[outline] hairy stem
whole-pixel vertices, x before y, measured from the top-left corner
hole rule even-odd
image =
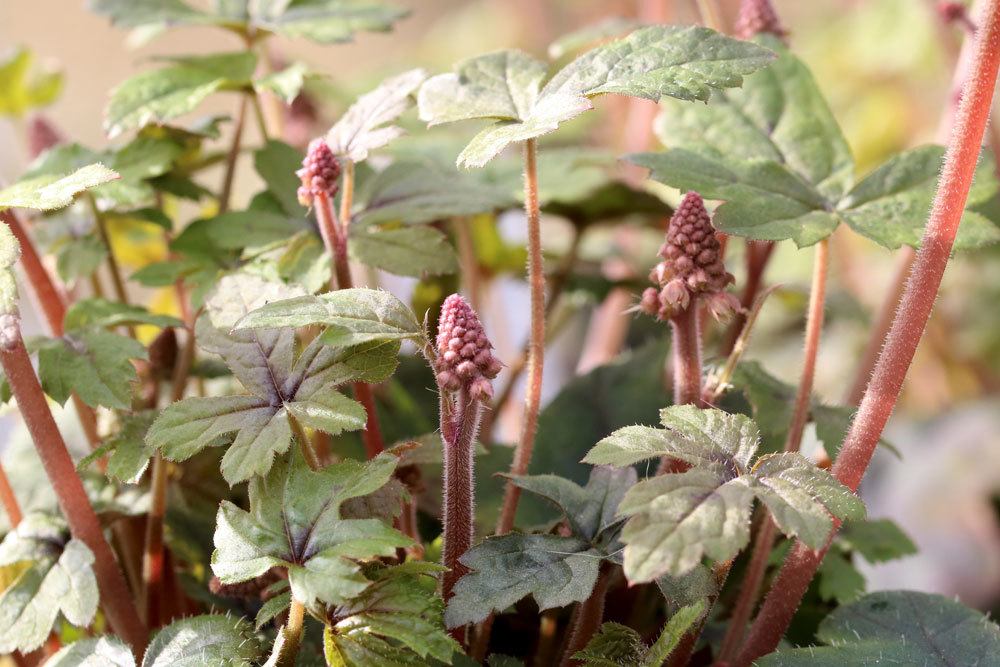
[[[463,387],[459,392],[456,402],[442,414],[442,423],[448,421],[450,426],[442,429],[442,434],[449,434],[444,439],[445,450],[443,487],[444,491],[443,541],[442,558],[444,567],[450,568],[442,576],[442,596],[446,602],[452,598],[455,583],[469,570],[458,561],[472,545],[474,537],[474,508],[473,445],[481,414],[481,403],[471,397],[468,387]],[[457,641],[465,643],[465,627],[452,629],[451,634]]]
[[[304,604],[293,598],[290,605],[286,625],[280,630],[273,646],[271,655],[264,667],[295,667],[297,655],[302,641],[304,627],[305,611]]]
[[[673,334],[672,345],[672,356],[674,387],[674,405],[700,404],[702,373],[702,356],[697,301],[692,301],[690,306],[671,318]]]
[[[95,556],[94,569],[99,589],[101,603],[110,624],[117,635],[130,645],[135,655],[141,655],[148,641],[148,633],[134,605],[126,580],[104,535],[99,519],[95,513],[52,415],[18,330],[12,340],[0,349],[0,361],[60,506],[74,536],[84,542]]]
[[[545,307],[545,315],[547,322],[565,289],[579,256],[579,250],[583,235],[575,226],[572,239],[567,253],[549,281],[549,294]],[[488,438],[491,432],[494,421],[504,408],[513,393],[514,387],[526,368],[529,354],[530,340],[524,342],[520,355],[510,364],[508,376],[504,385],[495,398],[492,408],[484,418],[482,428],[484,438]],[[545,335],[550,336],[554,335],[552,331],[547,331]]]
[[[64,296],[41,261],[32,241],[16,212],[11,209],[0,211],[0,219],[8,225],[19,243],[21,250],[21,265],[26,275],[53,336],[63,336],[66,308]],[[93,409],[82,401],[74,391],[71,396],[84,434],[91,448],[95,449],[100,446],[101,441],[97,428],[96,414]]]
[[[219,214],[229,211],[236,167],[241,148],[243,134],[249,100],[247,94],[240,97],[240,103],[233,132],[232,142],[226,157],[224,174],[218,202]]]
[[[545,282],[542,252],[535,139],[524,141],[524,189],[528,236],[528,274],[530,289],[530,305],[531,317],[528,354],[527,385],[521,435],[515,451],[510,471],[512,475],[526,475],[530,463],[536,431],[541,398],[545,341]],[[507,482],[496,534],[505,534],[513,528],[521,488]]]
[[[883,344],[891,326],[897,305],[902,297],[906,282],[916,257],[916,250],[909,246],[903,246],[900,250],[890,286],[883,298],[852,383],[845,397],[845,404],[856,407],[860,401],[871,376]],[[967,34],[956,61],[947,102],[944,106],[938,125],[935,139],[936,143],[946,143],[949,138],[948,133],[952,130],[964,87],[972,69],[976,43],[973,34]],[[981,16],[985,0],[975,0],[969,13],[974,16]]]
[[[808,419],[823,321],[829,258],[829,240],[824,238],[816,247],[811,289],[806,322],[803,367],[788,434],[784,446],[784,452],[796,452],[800,450],[804,428]],[[754,542],[750,563],[741,583],[741,588],[720,650],[719,661],[725,662],[732,659],[744,637],[747,624],[755,607],[776,535],[776,526],[769,516],[765,516]]]
[[[330,198],[327,194],[318,194],[315,199],[317,218],[325,246],[332,259],[333,271],[331,289],[347,289],[353,287],[348,258],[348,230],[351,201],[353,197],[354,167],[351,161],[345,159],[341,192],[341,216],[339,221]],[[374,394],[370,385],[361,381],[353,384],[355,398],[363,405],[366,411],[366,425],[362,436],[367,457],[373,458],[386,449],[376,409]]]
[[[877,443],[898,399],[905,377],[930,316],[953,245],[971,185],[990,111],[1000,58],[1000,0],[990,0],[977,35],[975,64],[962,96],[931,213],[898,309],[858,411],[832,469],[834,476],[852,490],[856,490],[868,466]],[[750,631],[748,639],[734,664],[741,667],[774,649],[787,628],[826,550],[814,551],[797,542],[781,569]]]
[[[561,662],[561,667],[568,667],[581,664],[572,657],[585,647],[598,630],[603,620],[605,602],[610,576],[607,568],[603,566],[593,589],[589,597],[583,602],[578,604],[573,617],[571,634]]]

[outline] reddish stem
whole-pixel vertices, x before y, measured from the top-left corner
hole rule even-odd
[[[784,448],[784,452],[796,452],[800,450],[804,428],[809,416],[816,366],[824,317],[824,309],[829,259],[829,240],[825,239],[817,244],[806,324],[803,368],[793,410],[792,418]],[[732,658],[743,639],[746,627],[757,601],[769,558],[776,536],[776,525],[766,515],[756,536],[751,557],[719,654],[719,662],[726,662]]]
[[[673,335],[672,342],[672,350],[674,389],[674,405],[700,404],[702,373],[702,356],[698,310],[698,303],[695,299],[690,306],[671,318]]]
[[[1000,0],[991,0],[977,35],[977,54],[974,67],[963,94],[931,213],[899,307],[859,408],[832,470],[837,479],[853,490],[857,489],[884,428],[896,404],[906,375],[933,308],[965,206],[977,163],[990,109],[1000,61]],[[797,542],[783,566],[752,627],[746,644],[734,664],[741,667],[774,649],[787,628],[826,550],[815,552]]]
[[[53,336],[62,336],[64,332],[63,324],[66,312],[65,297],[57,286],[44,266],[30,238],[15,211],[11,209],[0,210],[0,217],[11,229],[21,248],[21,264],[43,313]],[[101,443],[94,410],[80,399],[74,391],[72,398],[77,415],[86,438],[92,449],[97,448]]]
[[[471,547],[474,537],[474,508],[473,443],[479,423],[481,412],[481,403],[471,397],[468,387],[463,387],[458,394],[456,402],[442,400],[442,433],[445,447],[443,484],[444,502],[444,525],[442,558],[444,566],[450,569],[442,575],[442,596],[445,601],[451,600],[456,582],[469,570],[458,561]],[[464,643],[466,632],[464,626],[450,630],[457,641]]]
[[[331,288],[342,289],[352,288],[352,284],[348,256],[348,235],[347,218],[341,225],[333,208],[331,199],[327,193],[320,193],[315,198],[315,206],[320,229],[326,248],[332,259],[333,271]],[[362,435],[367,458],[373,458],[384,450],[384,442],[377,414],[374,394],[370,385],[359,381],[353,385],[355,397],[366,409],[366,426]],[[344,171],[344,185],[342,196],[344,202],[349,201],[351,196],[347,193],[353,186],[353,177],[347,178],[348,173],[353,175],[353,166],[349,161]]]
[[[586,646],[599,629],[603,620],[605,601],[610,578],[607,567],[602,567],[593,590],[589,597],[583,602],[578,604],[573,617],[571,635],[561,662],[561,667],[567,667],[579,665],[579,661],[573,659],[574,655]]]
[[[845,398],[845,402],[852,407],[858,405],[870,378],[892,322],[896,306],[901,299],[907,278],[912,268],[917,253],[912,247],[904,246],[900,250],[891,285],[883,300],[865,348],[853,382]],[[938,124],[936,142],[941,143],[948,141],[948,134],[952,129],[964,88],[973,64],[976,42],[972,36],[967,36],[963,43],[956,62],[949,92],[949,96]],[[983,7],[983,0],[976,0],[971,11],[974,15],[979,16]]]
[[[133,603],[127,583],[104,536],[100,522],[91,505],[76,469],[50,411],[44,394],[18,331],[8,347],[0,348],[0,359],[22,415],[73,535],[84,542],[95,556],[94,565],[102,606],[112,628],[119,637],[130,645],[135,655],[142,655],[148,640],[148,633]]]
[[[526,474],[530,463],[536,434],[542,387],[545,340],[545,280],[543,264],[537,177],[536,144],[534,138],[524,142],[524,180],[525,210],[527,221],[528,274],[530,290],[530,308],[531,316],[528,351],[527,384],[521,435],[515,451],[509,474],[517,476]],[[506,488],[496,534],[507,534],[513,527],[521,489],[508,481]]]

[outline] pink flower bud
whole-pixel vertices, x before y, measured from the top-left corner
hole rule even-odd
[[[302,166],[296,173],[299,177],[302,184],[297,193],[299,201],[303,206],[311,206],[314,197],[324,194],[332,199],[338,190],[341,171],[339,163],[327,144],[321,137],[310,142],[307,154],[303,161]]]
[[[734,30],[734,34],[741,39],[750,39],[758,34],[767,33],[783,39],[787,36],[787,31],[783,28],[770,0],[742,0]]]
[[[435,342],[438,355],[436,365],[438,382],[442,389],[454,391],[464,388],[469,390],[474,399],[486,401],[493,396],[491,380],[501,371],[503,365],[492,353],[492,346],[478,317],[469,304],[459,294],[453,294],[446,299],[441,309],[437,337]]]

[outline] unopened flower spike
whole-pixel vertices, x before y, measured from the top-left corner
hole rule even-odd
[[[297,192],[299,202],[304,206],[310,207],[315,197],[324,194],[331,199],[335,196],[339,188],[339,182],[341,171],[340,164],[324,139],[318,138],[311,141],[301,167],[296,173],[301,179],[301,184]]]
[[[697,192],[688,192],[669,222],[665,241],[658,252],[662,260],[651,271],[650,280],[656,287],[646,288],[636,309],[664,321],[689,308],[697,299],[702,298],[711,312],[717,319],[721,319],[740,309],[739,301],[725,289],[735,278],[725,270],[720,244],[702,198]]]
[[[472,399],[489,402],[493,395],[492,379],[496,377],[502,368],[502,364],[492,353],[493,348],[476,313],[463,297],[453,293],[444,302],[441,309],[436,345],[437,358],[435,364],[436,377],[440,386],[449,391],[458,391],[467,387]]]
[[[742,0],[734,29],[735,35],[741,39],[750,39],[756,35],[764,33],[771,34],[783,40],[787,37],[787,32],[782,25],[770,0]]]

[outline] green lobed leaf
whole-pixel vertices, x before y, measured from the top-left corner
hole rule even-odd
[[[840,607],[822,621],[816,637],[827,646],[781,650],[759,659],[754,663],[762,667],[779,667],[892,664],[949,667],[961,665],[994,665],[1000,652],[1000,628],[979,612],[939,595],[906,591],[886,591],[866,595],[856,602]]]
[[[619,508],[620,514],[630,517],[622,532],[622,540],[625,544],[624,565],[626,575],[631,583],[651,581],[664,574],[679,575],[697,566],[705,555],[721,562],[732,559],[749,541],[749,524],[753,493],[743,477],[727,478],[719,465],[708,468],[694,468],[682,473],[663,475],[640,482],[627,493]]]
[[[255,309],[234,323],[233,328],[239,330],[269,327],[295,327],[315,325],[328,326],[321,338],[328,345],[345,346],[380,341],[397,341],[420,338],[423,334],[422,327],[412,312],[396,297],[385,291],[361,288],[339,290],[316,296],[304,296],[280,300]]]
[[[394,370],[399,346],[392,341],[338,349],[326,347],[321,339],[314,339],[296,357],[294,329],[286,328],[233,329],[233,324],[259,305],[297,293],[293,288],[249,275],[226,275],[206,301],[207,312],[199,318],[195,331],[201,348],[220,355],[250,395],[183,399],[167,407],[149,429],[146,438],[148,446],[160,449],[169,460],[185,460],[207,446],[228,444],[222,436],[237,433],[223,457],[221,468],[224,477],[231,485],[268,472],[275,456],[288,450],[292,434],[289,419],[292,414],[304,425],[336,435],[342,431],[362,429],[367,418],[363,406],[335,391],[338,386],[353,380],[375,382],[384,380]]]
[[[91,164],[68,174],[58,176],[50,174],[34,177],[20,181],[0,191],[0,209],[14,207],[37,209],[45,211],[58,209],[69,205],[77,194],[119,178],[117,173],[101,164]]]
[[[704,197],[726,201],[715,211],[714,224],[728,233],[769,240],[793,239],[801,248],[828,237],[841,222],[887,248],[897,248],[902,244],[919,245],[940,171],[943,147],[927,146],[900,153],[855,184],[853,158],[835,118],[807,67],[774,37],[760,35],[757,39],[780,55],[772,66],[749,76],[741,89],[714,92],[707,106],[682,105],[666,99],[655,128],[668,151],[630,156],[628,160],[651,169],[653,178],[680,189],[698,190]],[[977,247],[1000,240],[1000,230],[979,212],[966,211],[957,241],[957,248]],[[967,205],[971,209],[989,199],[997,190],[996,180],[987,160],[983,160]]]
[[[445,235],[433,227],[420,225],[397,228],[380,229],[369,226],[353,230],[349,239],[350,256],[360,263],[398,275],[417,277],[428,275],[445,275],[457,273],[459,266],[457,254]]]
[[[742,415],[728,414],[718,410],[702,410],[690,405],[666,407],[661,412],[661,420],[666,429],[660,429],[641,426],[631,426],[620,429],[596,444],[584,458],[583,462],[598,465],[628,466],[643,460],[665,456],[674,457],[694,465],[721,464],[739,472],[747,470],[759,443],[759,432],[753,421]]]
[[[864,576],[856,569],[851,561],[850,556],[832,550],[826,554],[817,571],[818,593],[821,599],[829,601],[835,601],[839,604],[845,604],[855,601],[865,593],[866,583]]]
[[[191,25],[211,22],[211,16],[204,13],[179,0],[88,0],[88,9],[97,14],[107,16],[113,24],[123,27],[133,28],[146,26]]]
[[[395,548],[409,546],[409,539],[381,521],[369,519],[361,520],[340,518],[343,501],[372,493],[388,482],[396,468],[396,457],[385,452],[365,463],[348,460],[317,471],[309,470],[302,457],[293,456],[276,463],[265,477],[255,477],[249,485],[250,511],[245,511],[228,502],[223,502],[218,512],[212,568],[223,583],[236,583],[256,577],[275,566],[287,568],[293,598],[309,605],[320,602],[330,605],[342,604],[364,591],[370,583],[361,573],[356,560],[394,554]]]
[[[143,72],[128,79],[113,90],[106,112],[104,127],[109,136],[113,137],[127,130],[139,128],[149,123],[162,123],[192,111],[211,94],[225,88],[234,89],[249,85],[256,63],[256,57],[251,51],[172,59],[170,64],[158,70]]]
[[[89,625],[97,611],[98,597],[97,582],[92,569],[94,555],[82,541],[71,537],[62,520],[45,514],[29,514],[0,542],[0,567],[28,561],[28,565],[0,595],[0,652],[8,653],[17,650],[27,653],[42,645],[61,614],[71,624],[82,628]]]
[[[450,664],[452,654],[461,651],[461,646],[446,633],[443,623],[443,604],[436,594],[436,573],[444,568],[427,563],[410,562],[399,566],[379,569],[371,576],[373,583],[356,598],[337,607],[333,614],[337,621],[328,627],[325,642],[328,646],[332,644],[348,665],[363,667],[368,664],[361,659],[366,653],[364,645],[372,635],[402,645],[420,659],[435,659]]]
[[[780,453],[762,457],[754,466],[753,475],[756,482],[753,487],[754,492],[767,508],[775,522],[784,534],[797,537],[813,549],[821,549],[825,544],[832,528],[831,515],[840,519],[864,519],[865,507],[861,500],[827,471],[821,469],[798,453]]]
[[[403,134],[402,128],[391,124],[413,104],[413,96],[428,74],[423,69],[414,69],[387,79],[372,91],[358,98],[326,135],[326,140],[333,153],[355,162],[365,161],[371,151],[382,147]]]
[[[492,119],[498,121],[478,134],[458,157],[459,166],[481,167],[502,151],[509,143],[531,139],[555,130],[560,124],[592,108],[589,97],[609,93],[637,96],[657,101],[665,95],[687,100],[707,100],[710,90],[741,85],[742,77],[770,63],[773,53],[752,43],[736,41],[703,27],[649,26],[584,54],[555,74],[543,87],[548,65],[519,51],[504,51],[480,56],[459,64],[454,72],[429,78],[417,96],[421,119],[432,125],[468,119]]]
[[[263,650],[253,631],[252,625],[243,619],[214,614],[184,618],[174,622],[160,630],[151,641],[141,664],[142,667],[199,667],[210,664],[222,667],[250,667],[256,664]]]
[[[585,600],[593,590],[602,558],[600,552],[590,546],[588,542],[579,538],[548,535],[507,534],[486,539],[465,553],[460,562],[472,570],[457,582],[445,613],[445,621],[449,628],[482,621],[492,612],[500,612],[528,595],[532,595],[541,610],[564,606]]]
[[[617,469],[607,466],[594,466],[586,487],[581,487],[570,480],[554,475],[507,476],[513,484],[524,490],[548,500],[560,510],[569,522],[574,534],[592,543],[606,530],[620,523],[617,514],[618,506],[628,489],[636,483],[637,475],[633,468]]]
[[[76,392],[84,402],[93,407],[101,406],[125,410],[131,408],[132,384],[139,379],[131,359],[146,359],[148,355],[144,346],[133,339],[96,328],[69,330],[64,336],[46,341],[39,350],[39,378],[46,393],[60,404],[65,404],[71,393]]]

